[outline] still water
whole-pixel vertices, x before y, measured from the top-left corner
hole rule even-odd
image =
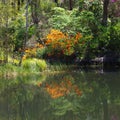
[[[120,71],[107,72],[99,71],[93,70],[95,71],[76,71],[63,73],[59,73],[46,75],[30,75],[25,77],[21,76],[14,78],[0,78],[0,120],[120,120]]]

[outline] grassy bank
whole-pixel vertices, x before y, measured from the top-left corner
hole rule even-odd
[[[4,64],[0,66],[0,76],[9,76],[7,77],[14,76],[12,77],[19,75],[25,75],[33,73],[35,74],[45,71],[47,68],[47,64],[44,60],[36,59],[28,59],[24,60],[21,66],[16,65],[12,63],[10,63]]]
[[[76,68],[76,66],[74,65],[67,65],[62,63],[58,63],[50,64],[45,61],[46,60],[34,59],[27,59],[25,60],[24,60],[21,66],[16,65],[12,63],[10,63],[4,64],[0,66],[0,76],[10,77],[14,77],[18,75],[22,75],[25,76],[23,75],[36,74],[44,73],[46,74],[51,73],[49,74],[54,73],[52,74],[60,72],[70,71]]]

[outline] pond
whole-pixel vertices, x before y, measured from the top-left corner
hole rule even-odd
[[[0,120],[120,120],[120,71],[108,72],[101,71],[97,70],[86,71],[76,70],[78,71],[60,73],[43,75],[36,75],[32,74],[28,76],[19,76],[16,78],[0,78]]]

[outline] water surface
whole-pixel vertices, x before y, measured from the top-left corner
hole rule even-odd
[[[93,70],[95,71],[77,71],[48,75],[30,75],[25,77],[19,76],[16,78],[0,78],[0,120],[120,120],[120,71],[107,72],[99,71]]]

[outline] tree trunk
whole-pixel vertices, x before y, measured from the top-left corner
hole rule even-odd
[[[20,0],[17,1],[18,3],[17,2],[18,10],[20,10],[20,4],[21,4]]]
[[[25,0],[21,0],[21,3],[25,2],[23,1]]]
[[[54,1],[58,6],[58,0],[54,0]]]
[[[108,11],[109,0],[104,0],[103,7],[103,14],[102,25],[106,26],[107,24]]]
[[[5,46],[4,50],[5,48],[4,53],[4,62],[7,63],[8,63],[8,38],[6,36],[5,42]]]
[[[5,63],[8,63],[8,59],[9,49],[8,51],[9,47],[9,42],[8,44],[9,40],[8,29],[8,16],[6,16],[6,21],[5,19],[6,23],[6,27],[5,30],[6,28],[5,33],[6,31],[5,36],[5,43],[4,41],[5,45],[5,50],[4,59]]]
[[[27,0],[26,5],[26,16],[25,14],[26,18],[26,33],[25,34],[26,36],[23,42],[23,51],[22,49],[20,60],[19,65],[20,67],[22,63],[22,59],[24,55],[26,46],[26,42],[28,39],[28,26],[29,28],[28,19],[28,12],[29,0]]]
[[[84,0],[80,0],[82,1],[79,1],[79,11],[82,11],[83,9],[84,4]]]
[[[35,0],[35,1],[31,3],[31,10],[32,14],[31,12],[33,23],[37,25],[38,25],[39,21],[38,15],[39,17],[38,13],[39,5],[40,1],[39,0]]]
[[[36,1],[31,3],[32,16],[33,22],[36,27],[36,34],[35,34],[37,37],[39,41],[40,39],[41,43],[43,43],[41,39],[39,38],[41,37],[40,34],[39,25],[38,25],[40,20],[39,17],[39,5],[41,1],[39,0],[34,0]],[[54,2],[58,3],[58,0],[54,1]]]
[[[69,1],[69,10],[72,10],[73,9],[73,5],[72,2],[74,1],[70,0]]]

